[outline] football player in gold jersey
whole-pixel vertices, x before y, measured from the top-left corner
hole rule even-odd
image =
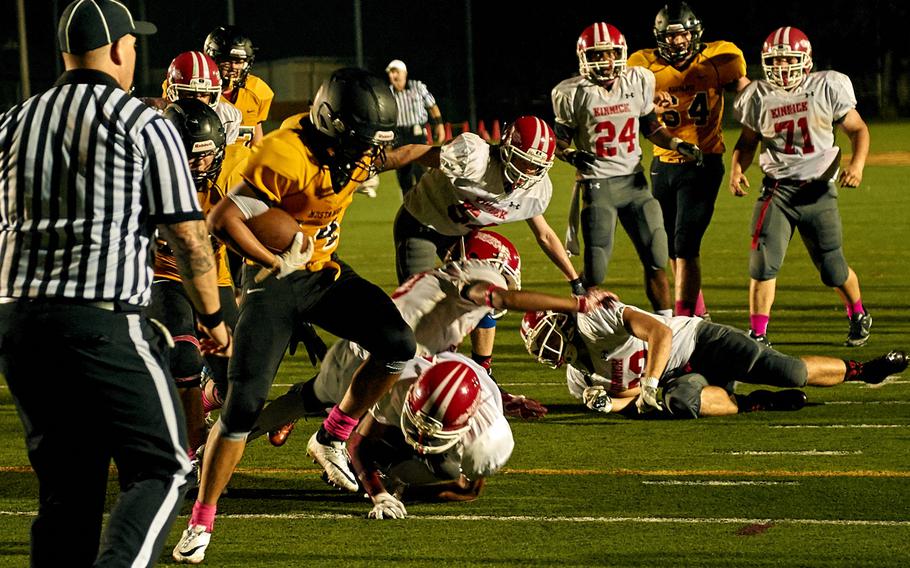
[[[168,361],[183,403],[187,424],[190,460],[195,459],[195,451],[204,441],[206,434],[200,390],[200,379],[204,363],[196,330],[196,316],[191,302],[181,282],[176,258],[168,243],[159,237],[157,241],[151,303],[147,314],[165,325],[172,334],[174,346]],[[197,99],[180,99],[166,108],[164,114],[176,127],[185,146],[201,206],[206,215],[225,194],[225,190],[239,180],[239,173],[246,159],[245,155],[235,156],[229,164],[225,157],[226,140],[222,120],[209,105]],[[226,262],[224,245],[213,243],[213,250],[218,269],[218,284],[224,319],[229,328],[233,328],[237,318],[237,307],[234,297],[233,286]],[[222,383],[221,393],[226,393],[227,358],[209,357],[207,362],[218,382]],[[237,147],[249,154],[249,149]]]
[[[243,281],[243,298],[234,337],[236,347],[228,371],[230,387],[221,415],[208,437],[199,492],[187,527],[172,555],[179,562],[201,563],[210,539],[217,501],[243,454],[246,438],[260,413],[297,322],[309,321],[337,336],[360,344],[371,354],[354,375],[350,387],[309,442],[306,450],[326,471],[327,480],[352,492],[359,486],[349,466],[345,442],[364,413],[391,388],[416,350],[415,337],[391,299],[382,289],[359,276],[337,256],[342,220],[358,185],[379,171],[383,164],[385,148],[393,141],[398,108],[383,79],[360,69],[340,69],[334,73],[317,91],[309,116],[293,128],[281,128],[269,134],[254,148],[241,182],[213,210],[208,220],[212,230],[250,261],[267,268],[265,279],[259,265],[246,265]],[[272,207],[281,209],[297,220],[301,230],[285,253],[274,254],[255,237],[245,222]]]
[[[247,145],[251,146],[259,143],[263,136],[262,123],[267,119],[274,93],[265,81],[249,72],[254,58],[254,49],[251,41],[238,27],[229,25],[216,28],[207,37],[202,50],[216,61],[222,77],[222,97],[235,106],[242,114],[240,137]]]
[[[640,66],[651,70],[656,77],[655,103],[662,122],[674,138],[697,145],[704,153],[704,166],[698,167],[693,161],[677,152],[655,146],[651,172],[653,192],[661,205],[675,277],[675,315],[704,315],[706,311],[701,290],[700,245],[714,211],[714,205],[724,173],[722,157],[725,148],[722,137],[723,91],[740,92],[748,83],[745,60],[739,47],[727,41],[701,42],[703,25],[686,2],[670,2],[657,13],[653,31],[658,47],[637,51],[628,58],[628,66]]]

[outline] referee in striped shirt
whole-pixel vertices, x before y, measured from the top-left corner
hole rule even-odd
[[[5,376],[23,424],[29,458],[39,482],[39,509],[31,531],[32,566],[149,566],[155,564],[181,501],[189,466],[182,412],[164,359],[169,336],[141,313],[150,298],[152,244],[156,223],[177,254],[185,283],[209,337],[208,350],[229,354],[231,336],[222,321],[212,252],[181,141],[173,125],[130,95],[135,62],[135,35],[154,33],[154,25],[134,20],[126,7],[114,0],[77,0],[65,8],[57,32],[66,71],[52,88],[0,115],[0,372]],[[110,460],[116,463],[121,491],[99,548]]]
[[[408,144],[426,144],[425,126],[428,121],[433,125],[436,142],[442,143],[445,139],[445,131],[440,110],[435,99],[423,82],[408,79],[407,67],[403,61],[397,59],[390,62],[385,70],[389,77],[390,89],[396,100],[398,111],[395,148]],[[406,192],[416,185],[425,170],[421,165],[413,163],[398,169],[396,173],[402,192]]]

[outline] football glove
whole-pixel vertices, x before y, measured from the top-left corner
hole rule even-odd
[[[312,325],[307,322],[299,321],[294,324],[288,348],[289,354],[293,356],[297,350],[298,344],[302,343],[305,347],[311,363],[314,366],[318,366],[319,362],[324,360],[328,350],[327,346],[317,334]]]
[[[684,141],[675,137],[671,143],[671,148],[683,156],[693,160],[697,166],[702,166],[704,157],[703,153],[697,145]]]
[[[592,410],[599,412],[608,413],[612,412],[613,403],[604,386],[599,386],[586,387],[583,392],[582,398],[585,406]]]
[[[596,161],[596,157],[593,153],[583,150],[571,149],[563,152],[563,159],[568,163],[576,168],[580,173],[590,173],[594,164]]]
[[[659,379],[655,377],[646,377],[641,379],[639,385],[640,391],[640,395],[636,401],[636,406],[639,413],[644,413],[652,410],[656,410],[660,411],[665,410],[661,401],[662,394],[658,388]]]
[[[315,243],[312,237],[310,237],[301,232],[297,232],[291,244],[286,250],[276,257],[276,261],[274,265],[270,267],[263,267],[255,277],[255,283],[261,282],[270,275],[274,273],[277,279],[283,278],[295,272],[299,269],[305,266],[312,256],[314,251]],[[306,240],[306,247],[304,248],[304,240]]]
[[[386,492],[383,492],[371,497],[374,506],[368,515],[369,519],[398,519],[405,518],[407,514],[406,510],[403,504],[400,500]]]
[[[501,389],[500,388],[504,410],[504,413],[508,416],[515,417],[527,420],[532,419],[538,419],[547,414],[548,409],[536,400],[528,398],[523,395],[513,395]]]

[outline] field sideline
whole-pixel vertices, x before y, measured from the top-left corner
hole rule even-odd
[[[479,501],[461,504],[407,503],[410,519],[374,522],[364,518],[371,506],[359,496],[343,494],[323,484],[305,453],[306,440],[319,423],[301,421],[287,445],[277,450],[261,440],[251,444],[221,503],[206,566],[277,567],[300,565],[617,566],[909,566],[910,558],[910,372],[876,387],[857,384],[807,391],[810,405],[798,413],[761,413],[694,421],[635,421],[586,413],[566,392],[564,374],[535,364],[525,352],[517,332],[521,314],[510,314],[500,321],[494,365],[497,379],[514,392],[536,397],[552,409],[544,420],[534,423],[511,421],[517,448],[506,470],[490,479]],[[872,123],[872,154],[861,188],[839,190],[847,259],[860,277],[864,301],[875,320],[869,345],[852,350],[842,346],[848,323],[836,294],[823,286],[801,243],[793,242],[780,275],[769,335],[776,348],[791,355],[820,354],[865,360],[893,348],[910,349],[910,195],[907,191],[910,125]],[[747,327],[749,223],[761,176],[756,165],[751,167],[751,195],[737,200],[722,186],[714,219],[703,246],[706,301],[715,322]],[[0,567],[28,565],[29,529],[36,507],[37,484],[27,462],[19,420],[4,382],[0,387]],[[340,255],[359,272],[391,292],[395,283],[391,222],[401,198],[393,173],[385,173],[376,200],[358,196],[345,218]],[[524,288],[568,294],[559,272],[547,262],[524,223],[500,229],[522,251]],[[621,228],[606,284],[627,302],[646,307],[640,264]],[[556,192],[546,216],[560,235],[565,229],[571,181],[571,170],[560,162],[551,170]],[[303,353],[285,360],[275,383],[286,385],[316,374]],[[170,551],[186,521],[189,500],[167,542],[161,565],[170,565]],[[736,132],[726,132],[728,148],[735,142]],[[109,495],[116,497],[115,474]],[[272,397],[287,387],[274,386]]]

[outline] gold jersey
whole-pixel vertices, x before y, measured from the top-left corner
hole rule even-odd
[[[725,149],[722,136],[723,98],[724,87],[746,75],[746,64],[741,50],[732,43],[724,41],[709,42],[683,69],[677,69],[660,57],[655,48],[636,51],[628,59],[628,65],[643,67],[653,72],[656,80],[655,92],[666,91],[672,96],[672,105],[661,114],[661,120],[671,135],[696,144],[707,154],[722,154]],[[654,155],[662,161],[673,162],[685,161],[683,157],[676,152],[654,145]]]
[[[254,148],[242,178],[274,207],[279,207],[295,218],[303,231],[315,241],[314,254],[305,269],[315,272],[331,264],[331,256],[336,250],[339,243],[341,223],[347,208],[352,201],[354,192],[359,183],[350,181],[338,194],[333,189],[328,168],[320,165],[302,137],[303,133],[298,124],[298,128],[281,128],[270,133]],[[353,177],[360,177],[364,172],[355,169]]]
[[[242,174],[251,153],[250,149],[241,145],[228,145],[226,149],[221,171],[215,181],[207,181],[203,187],[197,193],[201,208],[206,215],[233,187],[243,181]],[[155,259],[154,275],[155,279],[166,279],[176,281],[181,281],[179,272],[173,252],[164,240],[158,238],[157,243],[158,248]],[[217,267],[218,287],[234,286],[227,259],[226,245],[212,238],[213,250]]]

